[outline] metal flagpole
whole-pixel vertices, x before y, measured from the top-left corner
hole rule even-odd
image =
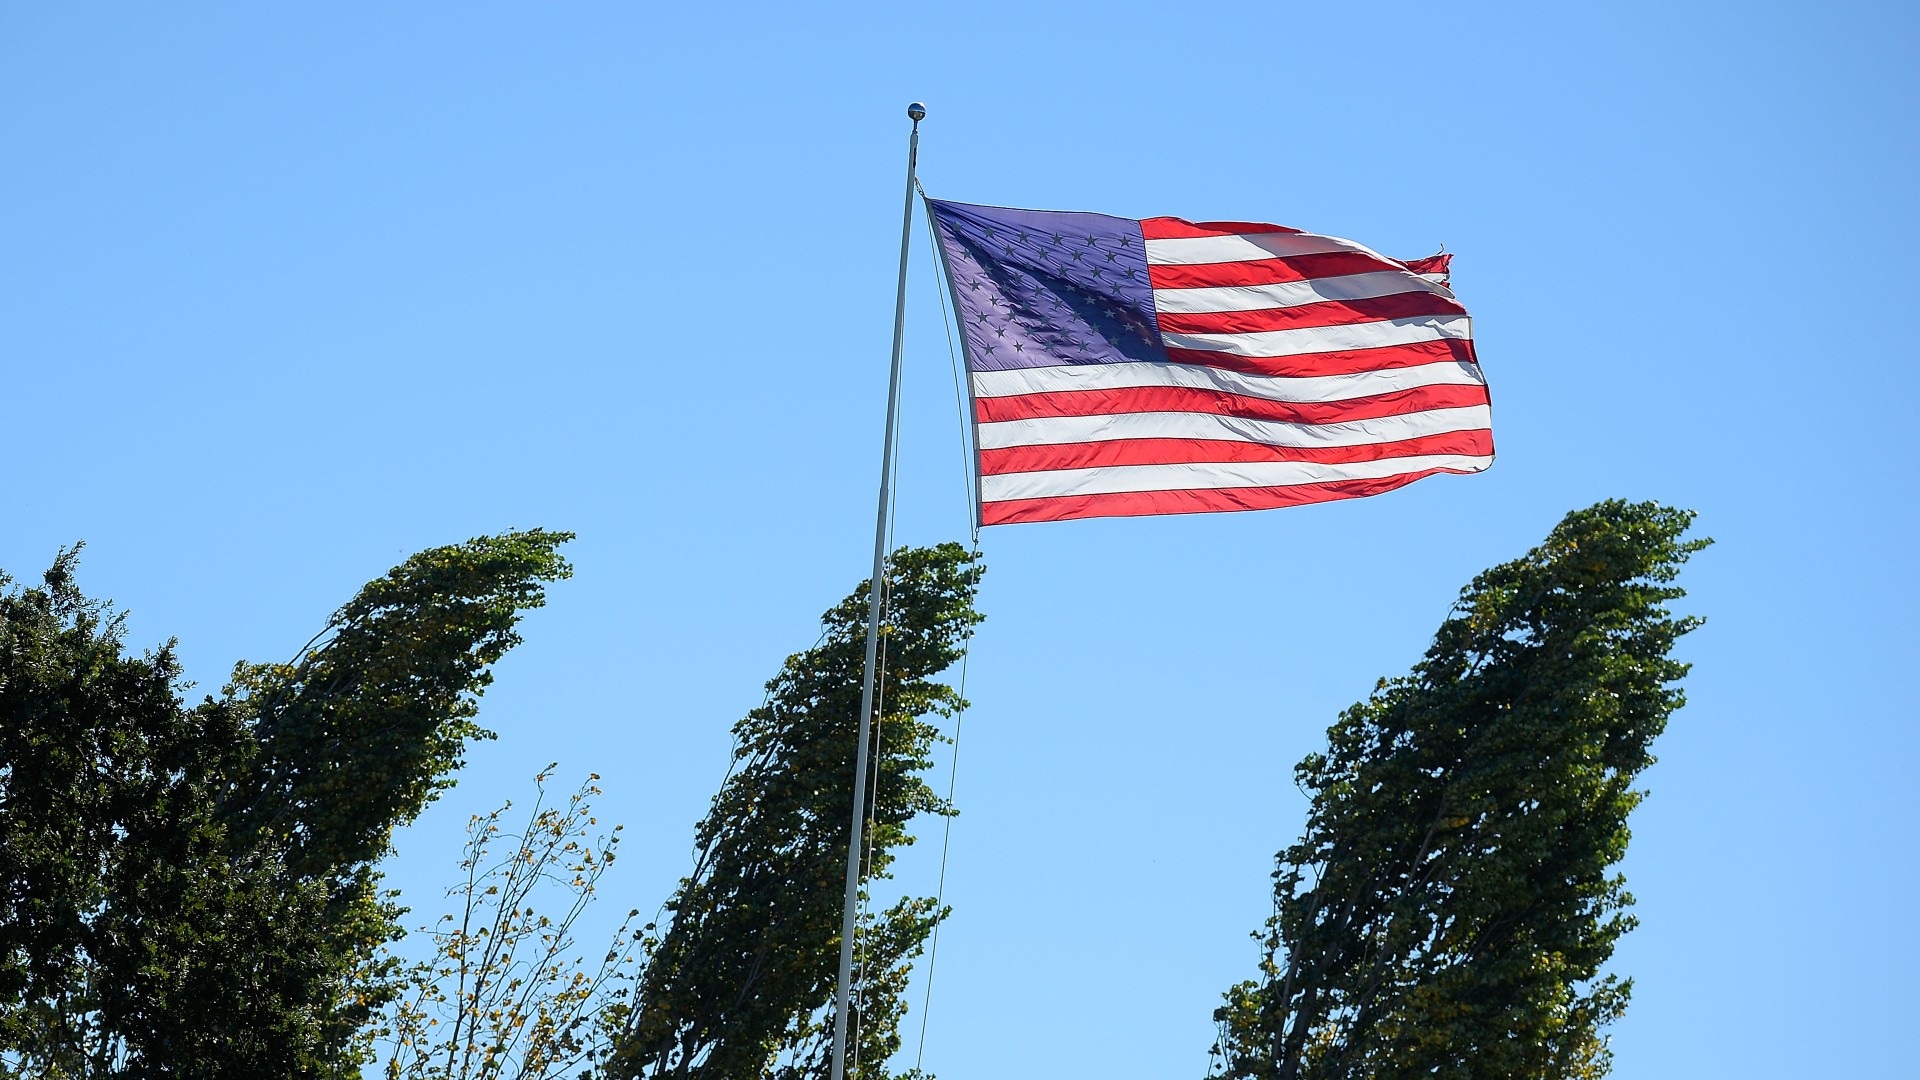
[[[888,521],[891,502],[891,476],[901,379],[906,285],[917,158],[918,124],[925,115],[925,105],[914,101],[906,110],[913,123],[910,142],[885,430],[869,602],[862,695],[859,715],[851,831],[848,856],[832,1052],[831,1080],[844,1080],[848,1029],[849,998],[856,921],[869,754]]]

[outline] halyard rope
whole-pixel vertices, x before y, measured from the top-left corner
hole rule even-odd
[[[973,555],[979,555],[979,517],[975,508],[968,441],[967,396],[964,390],[953,325],[958,313],[950,311],[946,293],[937,275],[934,284],[942,313],[952,372],[959,428],[964,500],[967,508]],[[956,791],[958,755],[966,702],[966,689],[972,630],[969,626],[963,641],[957,692],[961,705],[955,715],[946,804],[951,812]],[[921,1018],[914,1071],[918,1074],[922,1070],[941,923],[936,921],[931,932]],[[942,911],[950,846],[952,818],[950,813],[943,822],[943,833],[934,912]],[[922,197],[930,246],[937,250],[937,239],[925,192],[916,179],[916,188]]]
[[[965,691],[972,632],[970,628],[964,641],[960,660],[961,669],[957,692],[961,702],[960,710],[956,712],[949,773],[948,810],[952,809],[957,778],[957,767],[962,724],[966,704]],[[936,921],[931,934],[920,1030],[916,1054],[915,1073],[920,1072],[923,1059],[937,953],[940,923]],[[934,910],[937,914],[942,908],[953,817],[950,812],[943,822],[943,835]],[[974,551],[978,552],[977,542]]]

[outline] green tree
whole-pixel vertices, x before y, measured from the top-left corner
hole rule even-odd
[[[1221,1076],[1267,1080],[1585,1078],[1605,1075],[1611,1060],[1601,1028],[1623,1013],[1631,983],[1599,971],[1633,921],[1622,877],[1609,871],[1627,851],[1627,816],[1642,797],[1634,779],[1653,761],[1649,746],[1684,699],[1676,684],[1688,668],[1668,657],[1675,640],[1699,622],[1667,611],[1682,563],[1709,541],[1683,538],[1693,515],[1652,504],[1611,501],[1569,514],[1539,548],[1475,577],[1410,675],[1385,682],[1330,727],[1328,749],[1302,760],[1295,776],[1312,803],[1304,837],[1277,856],[1275,910],[1263,936],[1267,952],[1262,978],[1233,988],[1219,1011]]]
[[[696,832],[697,864],[666,905],[672,924],[654,942],[611,1073],[626,1077],[683,1077],[704,1080],[807,1080],[826,1075],[840,940],[843,882],[850,829],[853,754],[861,694],[868,585],[864,584],[823,616],[824,632],[816,647],[788,658],[761,705],[737,724],[732,772]],[[939,730],[927,717],[952,715],[963,704],[953,689],[932,679],[952,664],[980,617],[972,606],[982,567],[958,544],[896,550],[888,564],[883,676],[876,706],[873,795],[866,826],[865,879],[885,878],[894,850],[913,841],[906,827],[917,815],[953,812],[922,780]],[[898,1048],[907,968],[944,912],[931,899],[910,897],[861,920],[851,1038],[862,1078],[886,1077],[886,1060]]]
[[[357,1077],[371,1015],[393,993],[391,962],[379,961],[378,947],[399,931],[374,867],[393,833],[450,783],[466,741],[489,736],[473,720],[492,663],[516,642],[519,615],[544,601],[543,585],[570,573],[556,549],[569,535],[532,530],[424,551],[360,591],[288,665],[241,665],[222,694],[189,708],[171,644],[135,657],[125,650],[125,620],[74,584],[77,551],[62,552],[40,588],[9,588],[0,599],[0,1074],[40,1077]]]

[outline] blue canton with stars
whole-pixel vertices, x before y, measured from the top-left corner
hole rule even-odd
[[[970,371],[982,371],[1037,367],[1169,360],[1159,335],[1142,234],[1138,221],[1091,213],[1034,211],[929,200],[963,324]]]

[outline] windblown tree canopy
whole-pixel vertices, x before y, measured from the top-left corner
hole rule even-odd
[[[788,658],[761,705],[735,725],[734,769],[696,830],[697,864],[666,905],[673,919],[652,950],[611,1073],[625,1077],[682,1077],[703,1080],[809,1080],[827,1075],[853,787],[853,759],[862,685],[868,586],[864,583],[825,615],[820,644]],[[951,715],[964,704],[954,689],[932,679],[954,662],[980,616],[972,604],[983,569],[974,555],[950,543],[895,551],[887,565],[888,598],[864,870],[868,879],[884,877],[896,849],[913,841],[906,828],[917,815],[953,812],[921,779],[939,732],[928,717]],[[897,1049],[909,966],[944,913],[931,898],[906,898],[861,923],[849,1074],[870,1080],[888,1077],[887,1060]]]
[[[424,551],[364,588],[290,664],[241,665],[222,695],[188,707],[171,644],[138,656],[126,652],[124,617],[83,594],[74,581],[77,551],[62,552],[39,588],[9,588],[0,598],[0,1074],[33,1077],[358,1077],[368,1018],[391,992],[375,950],[399,932],[371,864],[387,851],[388,837],[449,784],[468,740],[490,736],[473,721],[492,664],[519,640],[514,628],[523,612],[544,603],[543,585],[570,574],[556,550],[570,535],[533,529]]]
[[[1221,1029],[1219,1076],[1264,1080],[1587,1078],[1605,1075],[1611,1060],[1601,1028],[1623,1013],[1631,982],[1599,974],[1619,937],[1634,925],[1622,877],[1608,873],[1627,851],[1627,816],[1642,797],[1634,780],[1653,760],[1649,746],[1684,697],[1675,685],[1688,669],[1669,655],[1677,639],[1700,622],[1666,609],[1683,591],[1672,584],[1685,561],[1710,541],[1685,538],[1692,514],[1648,503],[1611,501],[1569,514],[1537,549],[1475,577],[1411,674],[1382,684],[1329,728],[1329,748],[1300,762],[1295,777],[1312,800],[1305,836],[1277,857],[1275,914],[1266,927],[1263,976],[1234,988],[1215,1015]]]

